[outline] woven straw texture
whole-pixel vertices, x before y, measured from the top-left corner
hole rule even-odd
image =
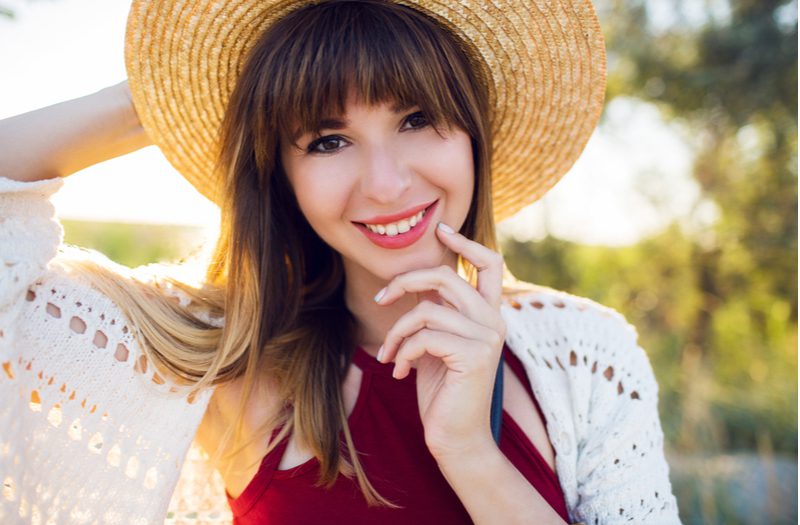
[[[543,195],[569,170],[584,148],[599,119],[605,93],[605,54],[603,37],[590,0],[461,1],[399,1],[428,14],[460,37],[489,82],[494,150],[492,165],[495,218],[499,221],[510,216]],[[286,0],[133,0],[128,20],[125,56],[133,100],[146,131],[174,167],[209,200],[220,202],[214,166],[218,152],[217,135],[228,101],[248,54],[260,35],[275,20],[308,1]]]

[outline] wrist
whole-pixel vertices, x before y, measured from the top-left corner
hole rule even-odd
[[[119,116],[122,122],[129,126],[141,126],[138,115],[134,106],[129,86],[127,81],[124,81],[108,87],[104,89],[108,97],[109,103],[113,105],[114,109]]]
[[[493,439],[491,435],[479,436],[468,442],[449,443],[443,446],[429,447],[430,451],[440,468],[444,470],[454,465],[462,467],[469,463],[481,464],[481,462],[491,458],[500,452],[497,444]]]
[[[147,136],[134,106],[128,81],[126,80],[101,90],[109,106],[111,112],[116,115],[116,119],[119,124],[119,131],[117,135],[120,148],[126,153],[147,146],[152,143]]]

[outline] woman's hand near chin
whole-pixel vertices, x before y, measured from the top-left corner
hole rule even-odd
[[[144,131],[133,106],[127,80],[92,94],[5,119],[0,122],[0,176],[20,181],[32,181],[65,176],[100,162],[134,151],[151,143]]]
[[[377,302],[382,305],[389,305],[407,293],[416,293],[420,299],[418,305],[399,318],[387,334],[379,358],[382,362],[395,362],[394,377],[401,379],[407,376],[412,366],[416,364],[418,403],[427,446],[437,460],[496,447],[491,434],[490,413],[494,382],[505,336],[505,324],[500,314],[503,261],[501,255],[441,225],[437,230],[437,236],[444,245],[470,262],[478,269],[477,290],[448,266],[413,271],[397,276],[386,287]]]

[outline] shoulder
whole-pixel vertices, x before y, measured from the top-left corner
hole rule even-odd
[[[658,390],[647,354],[640,346],[636,329],[617,311],[592,300],[549,288],[524,284],[506,290],[501,310],[507,325],[507,341],[510,347],[526,366],[529,372],[577,395],[575,399],[602,398],[607,402],[648,398],[652,401],[656,400]]]
[[[153,395],[164,394],[189,393],[191,388],[175,383],[171,384],[166,377],[160,377],[155,368],[148,361],[137,337],[138,328],[119,305],[101,291],[88,279],[59,264],[56,258],[39,278],[27,287],[23,306],[16,323],[17,336],[12,343],[13,351],[26,354],[26,358],[58,367],[58,359],[73,360],[78,356],[76,372],[96,375],[93,385],[105,380],[111,383],[123,376],[133,376],[124,386],[156,390]],[[122,273],[109,273],[111,277],[125,278]],[[60,376],[66,372],[62,368]]]
[[[508,308],[520,312],[544,317],[548,316],[565,319],[571,318],[576,314],[588,313],[587,319],[592,320],[598,318],[609,320],[626,325],[632,329],[625,320],[623,316],[615,310],[587,298],[570,294],[566,292],[539,285],[521,282],[515,282],[513,286],[504,286],[503,293],[503,305]]]
[[[574,345],[581,342],[583,346],[592,341],[596,346],[603,341],[635,343],[638,338],[637,330],[616,310],[589,299],[546,287],[524,283],[522,287],[518,285],[504,290],[501,312],[511,328],[521,332],[531,332],[530,327],[535,327],[537,335],[535,339],[550,339],[550,343],[554,344],[558,338],[569,340]]]
[[[97,252],[62,245],[59,255],[51,260],[43,274],[27,286],[15,324],[14,337],[8,341],[8,355],[17,357],[19,362],[37,363],[62,379],[62,385],[66,378],[101,391],[118,389],[129,396],[135,395],[144,398],[162,399],[177,406],[210,397],[210,392],[195,396],[192,387],[157,371],[142,347],[139,335],[140,329],[126,313],[124,309],[96,285],[96,280],[66,261],[90,260],[102,265],[105,271],[100,278],[121,282],[129,278],[131,270],[112,262]],[[105,403],[120,396],[104,398]],[[168,297],[173,297],[175,293],[163,293]],[[86,381],[85,376],[91,376],[91,381]],[[47,386],[57,383],[52,380]],[[174,297],[176,303],[182,299]]]
[[[507,290],[501,309],[507,324],[507,344],[524,365],[535,394],[546,417],[548,434],[555,450],[558,475],[572,516],[577,521],[611,523],[647,522],[678,523],[677,509],[668,478],[668,469],[663,452],[663,437],[658,414],[658,388],[648,356],[638,343],[636,330],[617,311],[587,299],[544,287],[525,285]]]

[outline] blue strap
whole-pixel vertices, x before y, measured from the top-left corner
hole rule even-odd
[[[500,361],[497,370],[495,383],[492,396],[490,420],[492,434],[498,446],[500,442],[500,435],[502,419],[503,397],[503,358],[501,353]]]

